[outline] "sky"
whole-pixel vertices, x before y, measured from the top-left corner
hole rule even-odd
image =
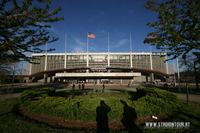
[[[67,35],[67,52],[86,52],[87,32],[91,32],[96,35],[96,39],[89,39],[89,52],[107,52],[108,42],[108,31],[110,36],[110,52],[130,52],[130,31],[132,35],[132,42],[133,52],[146,52],[151,50],[154,51],[159,51],[154,47],[143,43],[144,39],[148,32],[152,31],[146,24],[156,19],[156,14],[148,10],[144,6],[147,0],[52,0],[52,8],[55,8],[61,6],[62,10],[57,16],[64,16],[64,21],[57,22],[52,24],[52,28],[50,30],[53,34],[59,38],[59,40],[55,42],[48,44],[48,48],[54,48],[57,50],[53,52],[65,52],[65,32]]]

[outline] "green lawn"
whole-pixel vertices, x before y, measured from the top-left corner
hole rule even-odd
[[[35,91],[28,91],[23,94],[21,102],[22,102],[21,106],[25,108],[34,114],[47,114],[51,116],[62,117],[68,120],[95,121],[96,117],[96,108],[99,104],[101,100],[104,100],[107,105],[111,107],[111,111],[108,114],[110,121],[120,121],[122,117],[123,111],[123,106],[120,101],[120,99],[126,102],[130,106],[136,109],[136,112],[139,118],[140,117],[152,115],[159,115],[169,113],[174,110],[176,110],[181,107],[181,102],[177,99],[175,95],[167,91],[154,88],[148,88],[139,90],[136,94],[132,92],[128,92],[112,91],[104,93],[100,92],[87,92],[75,91],[77,92],[69,91],[65,91],[55,94],[55,96],[50,96],[42,90],[37,92]]]
[[[195,103],[189,102],[189,104],[185,103],[183,105],[181,109],[176,115],[171,117],[166,120],[166,121],[171,122],[190,122],[190,128],[188,129],[148,129],[142,130],[146,133],[158,133],[162,132],[163,133],[167,133],[171,132],[176,133],[186,132],[193,133],[200,133],[200,105],[199,103]]]
[[[0,100],[0,132],[3,133],[37,133],[35,132],[43,133],[47,132],[58,133],[66,132],[67,133],[74,132],[74,131],[73,130],[65,129],[61,129],[53,127],[27,119],[15,112],[15,108],[18,103],[18,99],[14,98],[15,99],[11,98],[12,99],[8,99]],[[189,105],[183,103],[181,107],[181,109],[178,114],[168,119],[167,121],[182,121],[191,122],[191,126],[189,130],[191,132],[196,132],[196,133],[200,132],[200,104],[194,103],[189,103]],[[144,101],[150,103],[148,102],[152,103],[148,106],[145,107],[148,108],[152,105],[153,107],[160,105],[163,107],[161,100],[161,99],[165,99],[165,103],[168,98],[167,98],[170,94],[166,96],[166,95],[162,96],[165,92],[162,93],[162,91],[158,90],[159,94],[154,92],[152,95],[152,90],[149,91],[148,97],[144,98],[146,97],[139,98],[138,103],[135,101],[132,102],[133,96],[133,94],[128,93],[124,93],[123,96],[119,93],[116,93],[113,95],[118,96],[117,101],[120,99],[126,100],[126,101],[130,106],[134,106],[139,116],[146,115],[145,111],[139,111],[138,106]],[[87,108],[93,106],[94,106],[93,108],[89,109],[90,110],[96,109],[94,107],[100,103],[99,102],[98,100],[105,100],[106,103],[112,108],[113,104],[119,104],[121,107],[120,103],[109,103],[113,100],[107,100],[107,98],[112,99],[115,101],[112,97],[109,93],[101,94],[103,93],[98,93],[98,96],[94,96],[93,92],[86,94],[77,96],[77,93],[75,97],[86,97],[94,99],[98,99],[95,106],[89,102],[89,105],[86,107],[80,107],[83,108]],[[57,98],[56,102],[62,103],[70,98],[71,100],[69,101],[73,101],[74,97],[70,96],[68,92],[60,94],[59,95],[61,96],[55,96],[51,97],[45,94],[46,93],[40,94],[39,99],[31,97],[28,97],[30,101],[23,99],[27,102],[22,103],[28,107],[28,102],[36,102],[36,101],[40,100],[41,97],[46,99]],[[164,132],[184,132],[184,130],[182,129],[166,129],[168,130],[160,129],[146,129],[142,131],[147,133],[152,132],[152,133],[157,132],[157,133]],[[82,131],[76,130],[75,132],[85,133],[89,131]],[[55,101],[51,100],[51,104],[48,105],[55,105]],[[109,113],[109,119],[111,119],[113,114]],[[155,101],[153,100],[154,98],[153,97],[157,98],[159,100]],[[76,102],[74,101],[71,105],[76,105]],[[154,105],[156,101],[158,104],[153,106]],[[175,96],[171,95],[171,99]],[[174,104],[171,108],[175,108]],[[88,119],[87,117],[83,117],[84,119]],[[167,105],[168,108],[171,104]],[[168,109],[164,109],[164,110],[169,111]],[[84,102],[88,103],[88,102],[84,101]],[[45,110],[40,110],[43,111]],[[162,113],[164,112],[159,112]],[[121,117],[121,112],[120,115]]]
[[[0,133],[61,133],[66,132],[64,133],[69,133],[73,132],[73,130],[65,129],[60,129],[51,127],[45,124],[39,123],[28,119],[21,116],[13,110],[13,106],[14,108],[18,102],[18,99],[7,99],[5,100],[0,100]],[[77,130],[76,132],[81,133],[88,133],[85,131],[81,131]]]

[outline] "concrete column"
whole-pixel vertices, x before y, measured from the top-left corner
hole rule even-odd
[[[64,61],[64,67],[66,70],[67,62],[67,56],[65,52]]]
[[[108,53],[107,64],[108,67],[110,67],[110,53]],[[110,69],[108,69],[108,73],[110,73]]]
[[[152,57],[152,53],[150,53],[150,69],[153,70],[153,64]]]
[[[44,74],[44,83],[48,83],[47,82],[48,75],[46,74]]]
[[[28,82],[31,83],[32,83],[33,77],[29,77],[31,78],[28,78]]]
[[[150,75],[150,81],[153,82],[154,80],[154,74],[152,72]]]
[[[47,62],[48,64],[47,59],[47,54],[46,52],[45,58],[45,62],[44,71],[48,70],[47,69]]]
[[[166,63],[166,73],[169,74],[168,62],[166,61],[165,65]],[[166,60],[168,59],[167,56],[167,52],[166,54],[166,58],[165,56]]]
[[[134,76],[131,81],[131,84],[134,80]]]
[[[106,66],[110,67],[110,53],[108,53],[108,56],[107,61],[108,65]]]
[[[89,56],[87,52],[87,68],[86,72],[89,73],[89,69],[88,71],[89,65]]]
[[[55,82],[55,76],[53,76],[52,79],[53,82]]]
[[[179,65],[179,61],[177,56],[176,61],[177,69],[178,79],[179,83],[180,82],[180,78]]]
[[[87,53],[87,67],[89,67],[89,55]]]
[[[146,77],[146,82],[148,82],[148,75],[144,76]]]
[[[29,75],[33,74],[32,73],[32,63],[29,63]]]
[[[100,84],[100,80],[98,78],[97,80],[97,84],[99,85]]]
[[[150,67],[152,71],[153,69],[153,65],[152,52],[150,54]],[[152,73],[151,72],[150,77],[151,82],[155,81],[154,80],[154,74]]]
[[[53,81],[52,77],[53,78],[51,75],[50,79],[50,83],[54,82]]]
[[[130,53],[130,67],[133,68],[132,55],[132,53]]]

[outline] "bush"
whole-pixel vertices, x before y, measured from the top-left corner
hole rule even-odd
[[[181,104],[174,94],[167,91],[154,88],[143,88],[139,89],[137,93],[129,92],[111,92],[105,93],[95,92],[91,92],[74,94],[74,92],[66,91],[62,92],[67,94],[65,98],[65,95],[59,96],[58,92],[56,97],[50,97],[55,94],[55,90],[48,91],[52,89],[47,89],[46,94],[40,91],[36,92],[26,92],[22,97],[23,100],[26,100],[26,104],[21,105],[33,113],[38,114],[46,114],[52,116],[62,117],[69,120],[95,121],[96,113],[96,108],[101,100],[104,100],[107,105],[111,107],[111,111],[108,114],[110,120],[117,120],[117,121],[121,120],[122,115],[123,111],[123,106],[120,102],[120,99],[126,102],[131,107],[135,108],[137,115],[140,117],[151,115],[157,115],[171,112],[179,108]],[[133,100],[129,97],[134,96],[133,95],[139,99]]]
[[[140,93],[145,94],[147,94],[146,95],[138,99],[138,101],[136,103],[136,109],[139,108],[138,113],[143,116],[144,115],[155,115],[169,113],[169,112],[174,111],[180,108],[182,104],[181,105],[181,101],[177,99],[176,95],[170,92],[156,88],[143,88]],[[139,106],[144,106],[144,108]]]
[[[19,100],[23,103],[24,102],[29,102],[33,101],[38,100],[39,97],[43,97],[47,96],[47,94],[48,88],[42,88],[44,89],[32,90],[27,90],[23,92],[20,99],[22,100]]]
[[[56,92],[56,89],[54,88],[49,88],[48,93],[49,96],[55,96]]]

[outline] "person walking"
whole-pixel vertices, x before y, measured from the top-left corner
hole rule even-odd
[[[73,83],[72,88],[73,92],[75,89],[75,84]]]
[[[82,90],[86,89],[85,88],[85,85],[86,84],[82,83]]]
[[[103,87],[102,92],[104,92],[105,86],[105,84],[103,82],[102,89]]]
[[[81,84],[79,82],[79,90],[81,90]]]

